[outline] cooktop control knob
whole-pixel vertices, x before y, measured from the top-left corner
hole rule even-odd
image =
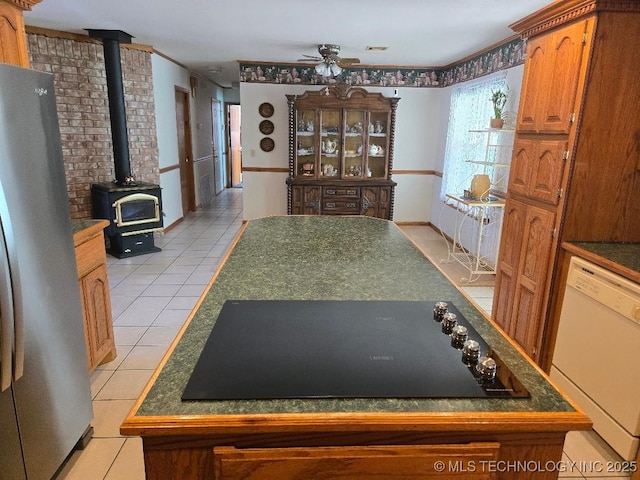
[[[445,302],[436,302],[434,306],[433,314],[434,316],[434,320],[438,321],[438,322],[442,321],[444,315],[447,313],[448,309],[448,304]]]
[[[480,347],[478,342],[474,340],[469,339],[463,343],[462,354],[462,362],[469,366],[476,364],[480,356]]]
[[[464,343],[468,338],[468,330],[465,326],[461,325],[456,325],[453,329],[451,335],[451,346],[457,349],[462,349]]]
[[[451,334],[453,329],[457,324],[457,315],[451,312],[447,312],[443,317],[441,327],[443,333],[447,334]]]
[[[476,368],[477,373],[478,373],[483,381],[489,382],[494,380],[496,375],[497,367],[495,360],[490,357],[486,356],[482,356],[478,361]]]

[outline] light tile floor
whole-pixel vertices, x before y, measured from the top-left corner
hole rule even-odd
[[[94,436],[85,449],[74,453],[57,476],[56,480],[144,480],[144,470],[141,439],[120,437],[119,426],[202,293],[242,225],[242,189],[227,189],[212,200],[211,204],[187,216],[184,220],[155,243],[162,248],[161,252],[124,259],[108,258],[109,277],[117,352],[115,360],[97,368],[91,376],[94,414]],[[614,452],[592,432],[570,432],[565,445],[566,472],[562,473],[563,478],[612,479],[599,473],[594,475],[569,470],[570,461],[585,463],[579,465],[606,465],[607,461],[618,459]],[[406,233],[434,259],[447,252],[444,240],[429,227],[407,227]],[[482,308],[490,312],[493,289],[489,287],[463,287],[469,296]]]

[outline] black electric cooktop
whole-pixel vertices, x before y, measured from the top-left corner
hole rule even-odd
[[[231,300],[225,303],[182,396],[182,400],[212,400],[320,398],[446,398],[527,397],[528,393],[451,302],[447,302],[447,321],[435,313],[436,302],[408,301],[304,301],[274,300],[239,301]],[[469,340],[477,341],[478,358],[474,357],[473,342],[467,342],[472,355],[463,355],[464,344],[450,335],[452,313],[457,324],[466,327]]]

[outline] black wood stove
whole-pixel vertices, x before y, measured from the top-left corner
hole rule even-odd
[[[110,220],[110,225],[104,230],[110,241],[109,253],[118,258],[133,256],[160,251],[155,245],[154,238],[154,232],[163,230],[161,188],[157,185],[140,182],[132,185],[120,185],[116,183],[109,183],[93,184],[91,188],[93,217]]]
[[[159,185],[141,182],[137,182],[131,172],[120,54],[120,43],[131,43],[131,36],[119,30],[88,30],[90,37],[101,39],[103,43],[114,156],[115,181],[108,183],[93,184],[91,188],[92,214],[94,218],[107,219],[111,223],[105,230],[110,242],[109,254],[120,258],[161,251],[154,243],[154,232],[163,230],[161,189]]]

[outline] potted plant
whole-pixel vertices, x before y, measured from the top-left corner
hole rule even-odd
[[[503,115],[504,109],[508,96],[508,89],[506,88],[504,89],[500,88],[496,90],[492,90],[492,94],[490,99],[493,105],[494,113],[494,118],[490,119],[490,124],[491,128],[502,128],[504,124],[504,120]]]

